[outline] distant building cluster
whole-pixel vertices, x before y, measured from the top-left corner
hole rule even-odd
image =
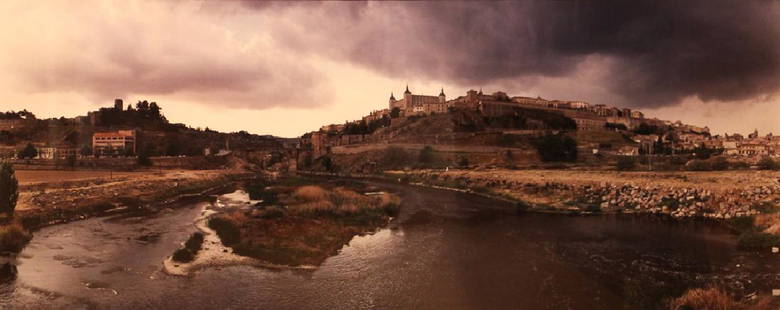
[[[629,129],[635,129],[643,122],[651,125],[662,126],[666,124],[662,121],[655,119],[645,119],[644,113],[626,108],[622,109],[601,104],[593,105],[583,101],[571,101],[549,100],[538,97],[534,98],[521,96],[511,97],[505,93],[500,91],[485,95],[482,90],[470,90],[463,96],[448,100],[443,90],[436,96],[415,94],[411,92],[407,86],[402,98],[398,99],[391,93],[388,104],[388,108],[373,111],[361,119],[365,122],[371,122],[387,117],[405,117],[445,113],[451,109],[460,109],[479,110],[484,116],[500,116],[515,113],[516,108],[528,108],[545,110],[560,113],[574,120],[579,130],[606,130],[610,128],[607,124],[620,124]],[[323,126],[321,131],[342,131],[348,123],[346,124],[335,124]]]
[[[703,147],[712,148],[723,149],[723,154],[728,156],[751,157],[773,156],[780,155],[780,136],[775,136],[771,132],[761,137],[757,130],[745,137],[740,134],[728,134],[712,136],[709,137],[700,135],[688,135],[680,136],[680,140],[684,142],[687,148]]]

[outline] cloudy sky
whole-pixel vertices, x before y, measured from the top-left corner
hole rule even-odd
[[[708,126],[716,132],[780,131],[780,6],[775,2],[702,0],[680,1],[530,1],[508,2],[383,2],[277,3],[226,1],[5,1],[0,2],[0,16],[4,25],[0,35],[0,110],[29,109],[41,117],[81,115],[123,97],[127,103],[145,99],[159,102],[170,121],[227,131],[246,130],[255,133],[293,137],[328,123],[342,123],[386,106],[390,92],[401,93],[407,82],[414,93],[437,94],[441,86],[450,98],[461,95],[470,88],[563,100],[578,100],[640,109],[650,116]]]

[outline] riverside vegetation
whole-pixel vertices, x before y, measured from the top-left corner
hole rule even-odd
[[[752,300],[741,301],[737,300],[722,289],[714,287],[688,290],[685,294],[675,299],[670,302],[670,309],[675,310],[686,310],[690,309],[697,310],[764,310],[777,309],[775,304],[774,306],[770,297],[766,296]]]
[[[336,253],[355,236],[372,232],[386,225],[392,216],[396,215],[399,210],[400,197],[389,193],[377,192],[378,189],[357,184],[333,183],[319,183],[315,185],[299,179],[288,179],[274,184],[258,183],[249,185],[248,190],[251,199],[261,201],[248,210],[233,210],[218,214],[209,219],[208,226],[216,231],[223,244],[232,248],[235,254],[256,258],[272,264],[291,266],[317,266]]]
[[[23,226],[19,220],[14,217],[15,208],[19,197],[18,186],[18,181],[15,175],[15,172],[11,164],[5,163],[0,163],[0,213],[2,213],[2,218],[0,218],[0,252],[5,253],[18,253],[31,239],[31,235]]]

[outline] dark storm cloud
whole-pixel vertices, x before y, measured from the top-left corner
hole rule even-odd
[[[778,10],[774,3],[765,1],[608,1],[458,2],[401,3],[315,4],[264,7],[259,10],[299,12],[300,27],[282,27],[275,32],[276,39],[295,49],[337,57],[361,64],[378,72],[398,78],[432,78],[467,85],[483,85],[500,79],[573,76],[581,62],[593,55],[609,58],[608,78],[597,81],[583,81],[585,88],[587,83],[598,83],[625,100],[628,105],[656,106],[672,104],[687,96],[695,95],[704,100],[741,100],[776,92],[780,86]]]

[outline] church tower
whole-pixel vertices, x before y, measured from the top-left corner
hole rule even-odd
[[[439,99],[439,103],[443,103],[442,104],[446,103],[446,97],[443,90],[443,86],[441,90],[441,91],[438,97]]]
[[[391,95],[389,99],[389,110],[392,110],[394,108],[396,101],[396,100],[392,92],[391,91]]]

